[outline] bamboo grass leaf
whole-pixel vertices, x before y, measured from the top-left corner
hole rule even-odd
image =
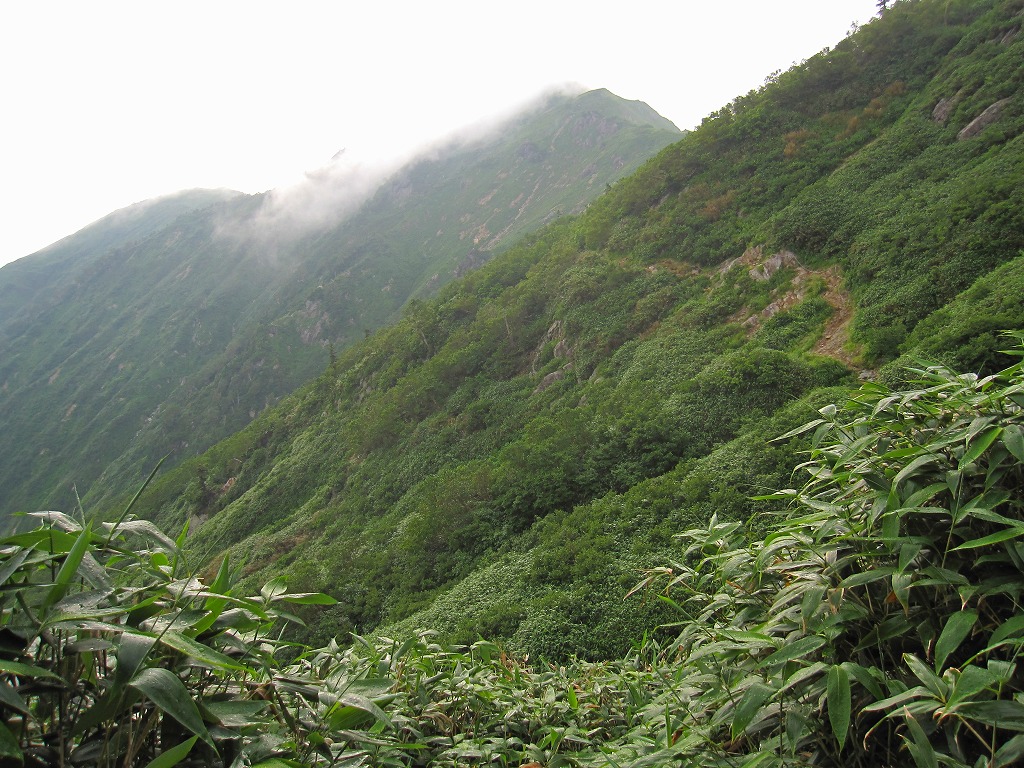
[[[109,547],[119,527],[127,518],[136,503],[157,473],[161,466],[170,454],[166,454],[158,462],[142,485],[135,494],[126,507],[116,522],[110,527],[106,544]]]
[[[17,738],[4,723],[0,723],[0,761],[5,765],[15,765],[19,766],[24,764],[24,756]]]
[[[990,647],[995,647],[1004,640],[1019,634],[1024,633],[1024,615],[1017,615],[1008,619],[1000,625],[992,635],[989,642]]]
[[[999,426],[992,426],[971,441],[968,449],[964,454],[960,461],[959,468],[963,468],[977,460],[991,445],[1002,433],[1003,428]]]
[[[1005,426],[1002,435],[1002,443],[1011,454],[1020,462],[1024,463],[1024,427],[1018,424],[1010,424]]]
[[[833,734],[838,742],[840,752],[844,748],[850,724],[852,707],[851,687],[847,672],[842,666],[836,665],[829,670],[827,678],[826,695],[828,715]]]
[[[5,586],[11,577],[25,562],[32,550],[27,548],[22,548],[15,553],[4,565],[0,570],[0,587]]]
[[[286,594],[273,598],[274,601],[282,601],[289,602],[301,605],[335,605],[338,601],[329,595],[322,593],[293,593]]]
[[[125,632],[122,636],[118,645],[117,663],[114,680],[115,686],[122,687],[127,686],[129,682],[136,674],[143,664],[146,658],[156,643],[156,638],[151,636]]]
[[[993,768],[1003,768],[1020,762],[1024,757],[1024,735],[1017,735],[1005,742],[996,752],[993,761]]]
[[[827,642],[824,637],[814,635],[801,638],[792,643],[785,645],[761,661],[758,667],[768,669],[805,656],[821,648]]]
[[[938,761],[935,751],[921,726],[914,717],[908,714],[905,719],[910,733],[910,738],[904,737],[905,741],[917,768],[938,768]]]
[[[755,682],[747,690],[735,710],[731,726],[731,735],[735,741],[748,727],[762,708],[764,704],[773,694],[773,689],[763,683]]]
[[[7,673],[20,677],[59,679],[59,676],[50,670],[33,665],[15,661],[0,659],[0,673]]]
[[[54,584],[42,602],[42,607],[47,609],[63,597],[70,588],[71,584],[78,574],[79,567],[92,541],[91,527],[88,526],[78,534],[74,545],[68,553],[56,576]]]
[[[159,642],[196,660],[218,669],[225,670],[243,670],[246,668],[234,661],[229,657],[180,633],[172,631],[165,631],[159,635]]]
[[[183,742],[169,749],[165,750],[158,756],[146,764],[145,768],[172,768],[177,765],[186,758],[200,736],[196,735]]]
[[[943,668],[948,657],[957,650],[973,629],[978,619],[978,611],[970,610],[961,610],[949,616],[935,644],[935,668],[937,673]]]
[[[160,709],[211,746],[215,746],[203,722],[199,711],[188,690],[177,676],[167,668],[153,667],[141,671],[133,677],[129,685],[142,693],[156,704]]]
[[[1016,538],[1024,535],[1024,525],[1020,525],[1013,527],[1004,529],[980,538],[967,541],[953,548],[953,552],[964,550],[977,549]]]

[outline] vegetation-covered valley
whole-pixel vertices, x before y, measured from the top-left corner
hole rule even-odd
[[[1021,329],[1024,323],[1024,108],[1021,93],[1024,4],[1018,0],[902,0],[843,41],[727,105],[574,216],[558,218],[429,297],[409,301],[397,322],[330,356],[321,374],[206,452],[154,477],[139,496],[109,494],[6,540],[3,563],[5,754],[29,764],[78,750],[105,764],[360,765],[1011,765],[1024,755],[1024,678],[1020,675],[1024,451]]]

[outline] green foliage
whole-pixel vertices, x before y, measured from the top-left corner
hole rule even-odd
[[[1020,330],[1024,321],[1024,257],[1018,257],[987,274],[954,300],[919,323],[904,346],[916,357],[938,360],[956,369],[993,373],[1009,365],[1012,359],[1004,352],[1005,340],[999,333],[1006,330]],[[898,369],[901,361],[897,361],[894,367]]]
[[[822,325],[833,313],[833,307],[824,299],[818,296],[805,300],[792,309],[775,315],[768,319],[757,332],[758,339],[764,346],[775,349],[805,349],[810,347],[820,334]]]
[[[701,730],[715,747],[702,764],[747,754],[781,765],[807,754],[834,765],[901,764],[907,751],[918,765],[998,765],[1016,761],[1023,708],[1019,692],[1020,596],[1024,588],[1024,557],[1018,540],[1024,535],[1024,362],[993,376],[957,375],[942,367],[923,370],[917,388],[895,392],[867,383],[844,409],[822,408],[821,417],[787,434],[815,433],[809,459],[801,466],[812,477],[800,491],[786,491],[773,498],[795,500],[799,507],[752,541],[738,522],[711,522],[682,534],[685,548],[681,564],[668,568],[667,594],[681,615],[678,663],[696,694],[687,704],[688,729]],[[647,584],[663,578],[652,572]]]
[[[665,560],[674,530],[702,525],[712,514],[767,530],[766,503],[749,498],[785,483],[796,447],[763,449],[764,440],[799,423],[819,388],[849,384],[847,363],[867,367],[905,353],[992,371],[1006,365],[995,330],[1019,326],[1020,182],[1020,112],[1014,98],[1020,51],[1015,2],[907,1],[842,42],[734,101],[575,217],[552,222],[492,260],[476,245],[465,277],[406,305],[394,323],[348,348],[336,332],[362,337],[366,325],[347,312],[371,294],[383,320],[398,296],[433,292],[408,263],[382,293],[378,266],[414,252],[421,266],[461,255],[469,244],[450,217],[439,235],[430,167],[407,168],[359,216],[384,228],[343,243],[325,233],[310,263],[281,278],[272,329],[263,325],[230,353],[240,360],[265,360],[240,378],[210,372],[224,399],[201,409],[168,406],[137,438],[139,415],[81,379],[137,451],[172,417],[178,430],[158,437],[191,442],[192,422],[214,422],[290,367],[296,332],[317,327],[336,344],[336,359],[323,371],[327,348],[317,348],[319,376],[227,440],[155,481],[136,509],[169,530],[190,523],[189,553],[200,563],[230,556],[247,591],[283,573],[303,591],[329,591],[339,602],[291,633],[323,644],[333,635],[379,629],[404,638],[418,625],[436,628],[439,641],[471,641],[484,632],[514,650],[557,661],[574,653],[593,659],[621,655],[665,607],[621,607],[616,597],[632,571]],[[493,176],[448,158],[458,192],[489,217]],[[957,140],[958,132],[992,101],[1008,97],[1001,120],[971,139]],[[535,175],[544,142],[509,137],[517,170]],[[7,469],[25,477],[46,464],[27,456]],[[182,249],[203,242],[199,227],[182,230]],[[906,359],[880,373],[883,381],[898,384]],[[191,340],[189,325],[173,324],[174,345]],[[16,415],[23,427],[41,416],[28,408]],[[932,117],[940,98],[953,105],[946,117]],[[63,327],[72,346],[82,342],[69,321]],[[117,463],[107,477],[129,473],[131,462]],[[561,118],[548,114],[541,127],[556,130]],[[254,214],[259,200],[235,202]],[[70,368],[53,383],[77,380]],[[117,304],[116,292],[92,297]],[[219,264],[213,251],[194,258]],[[170,382],[149,380],[155,393]]]
[[[336,219],[311,224],[307,230],[281,211],[275,196],[193,191],[114,214],[54,246],[0,271],[0,380],[5,388],[0,404],[0,494],[11,511],[71,506],[74,486],[90,506],[112,506],[158,458],[170,453],[169,466],[184,461],[243,428],[258,414],[331,365],[331,344],[337,353],[363,340],[368,332],[399,319],[408,300],[433,295],[448,282],[480,266],[500,250],[559,215],[576,213],[613,182],[679,136],[678,130],[648,107],[598,91],[576,96],[558,95],[517,116],[485,140],[447,146],[396,171],[358,210],[338,210]],[[367,430],[366,446],[384,445],[393,436],[384,411],[379,430]],[[476,299],[456,311],[473,313]]]
[[[713,515],[678,535],[684,549],[678,563],[653,569],[635,590],[663,583],[656,605],[677,619],[654,633],[655,610],[608,612],[617,556],[635,542],[640,520],[665,513],[651,502],[661,478],[535,524],[546,545],[530,556],[506,555],[472,577],[475,593],[434,603],[435,616],[474,615],[458,632],[486,625],[527,643],[514,650],[467,636],[468,648],[440,644],[433,633],[408,633],[405,640],[355,638],[352,647],[295,648],[275,637],[274,622],[297,620],[291,611],[334,602],[320,593],[287,593],[283,577],[266,583],[256,598],[237,595],[226,559],[208,583],[185,567],[180,547],[147,522],[128,517],[93,528],[59,513],[38,513],[42,527],[9,537],[1,545],[0,703],[7,714],[0,749],[15,764],[128,764],[445,766],[525,764],[580,766],[705,765],[1009,765],[1020,759],[1024,708],[1017,669],[1024,630],[1019,603],[1024,587],[1024,361],[985,378],[928,367],[917,385],[902,392],[867,383],[841,408],[827,404],[813,421],[789,430],[771,449],[785,451],[792,437],[811,436],[804,488],[761,497],[761,506],[789,500],[794,507],[750,527]],[[720,468],[691,464],[673,485],[684,509],[697,495],[727,509],[728,500],[694,490],[729,471],[747,473],[758,460],[752,438],[719,449]],[[607,654],[605,629],[628,634],[631,621],[650,630],[616,661],[537,663],[581,647]],[[567,589],[550,589],[549,567],[576,548]],[[530,595],[542,594],[525,616],[515,610]]]
[[[225,559],[208,583],[187,566],[181,550],[187,531],[174,542],[149,522],[128,517],[94,527],[57,512],[33,513],[40,526],[0,541],[0,711],[0,748],[6,765],[281,765],[280,758],[298,759],[302,764],[336,760],[375,738],[359,730],[363,724],[391,725],[370,697],[382,695],[365,681],[330,679],[328,670],[299,661],[289,665],[281,659],[295,651],[279,639],[281,622],[295,622],[294,606],[331,604],[333,599],[318,593],[288,593],[283,577],[270,581],[253,597],[241,596],[233,590],[234,575]],[[323,737],[328,731],[335,737],[333,747]]]

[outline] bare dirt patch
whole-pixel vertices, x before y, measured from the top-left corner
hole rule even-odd
[[[718,268],[718,274],[723,276],[737,266],[747,267],[749,275],[757,280],[767,280],[779,270],[785,268],[792,268],[795,274],[787,287],[778,289],[767,307],[755,313],[745,307],[729,318],[744,325],[749,336],[766,320],[779,313],[790,309],[805,299],[812,282],[816,279],[824,282],[825,288],[821,295],[833,309],[833,313],[827,321],[820,338],[813,350],[815,354],[832,357],[852,368],[859,367],[858,354],[850,341],[849,332],[854,310],[852,299],[843,286],[841,271],[836,264],[822,270],[813,270],[802,266],[792,252],[782,251],[765,257],[761,245],[748,248],[741,256],[728,261]]]
[[[822,335],[814,349],[815,354],[832,357],[852,368],[857,366],[857,355],[851,353],[850,348],[849,330],[854,310],[853,302],[848,292],[843,288],[841,275],[838,267],[834,266],[816,273],[826,281],[826,289],[822,296],[833,308],[833,313],[826,323]]]

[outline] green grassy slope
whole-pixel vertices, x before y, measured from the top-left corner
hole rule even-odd
[[[170,465],[242,427],[268,405],[324,369],[331,345],[339,349],[393,318],[412,294],[428,294],[460,272],[484,262],[506,239],[538,226],[545,217],[579,207],[680,134],[664,118],[608,94],[552,97],[474,143],[455,142],[397,172],[366,205],[343,221],[285,233],[266,224],[275,195],[243,196],[179,217],[169,201],[113,215],[56,246],[0,270],[0,297],[10,297],[10,316],[0,325],[0,421],[0,495],[7,511],[73,504],[72,485],[90,504],[127,488],[161,456],[171,453]],[[487,238],[466,235],[490,229]]]
[[[230,550],[254,581],[285,572],[297,589],[325,589],[340,601],[311,630],[318,639],[353,629],[437,627],[449,638],[503,637],[517,650],[548,656],[619,654],[664,616],[659,607],[620,599],[639,568],[671,557],[673,532],[712,515],[758,522],[755,494],[785,486],[800,445],[766,446],[766,440],[801,422],[844,387],[907,351],[998,367],[996,327],[1021,327],[1017,286],[1024,236],[1020,191],[1024,113],[1020,92],[1019,2],[903,2],[849,38],[729,105],[612,189],[581,216],[557,222],[426,302],[411,304],[400,322],[343,354],[320,378],[208,453],[158,480],[142,502],[147,514],[170,527],[191,521],[194,549],[213,559]],[[999,119],[972,137],[960,132],[990,105],[1005,98]],[[982,301],[1001,312],[973,319],[964,302]],[[945,118],[934,113],[942,98],[956,104]],[[898,364],[879,375],[900,378]]]
[[[107,251],[140,240],[172,223],[178,217],[242,194],[229,190],[187,190],[133,205],[115,212],[34,254],[5,265],[0,276],[0,326],[5,337],[18,333],[10,328],[9,323],[28,322],[39,309],[50,306],[55,283],[68,283],[70,278]]]

